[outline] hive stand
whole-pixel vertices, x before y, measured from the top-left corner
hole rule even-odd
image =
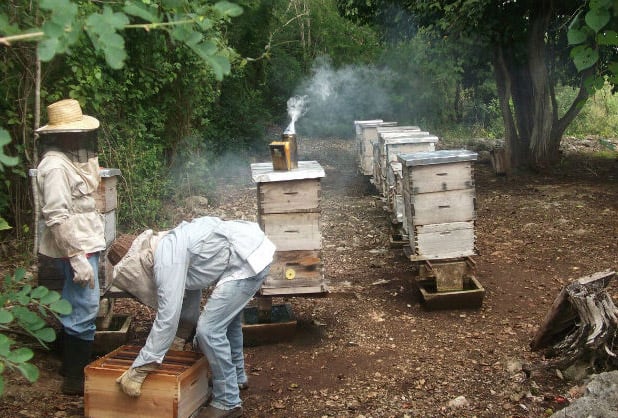
[[[322,247],[321,232],[321,179],[326,176],[323,168],[315,161],[298,161],[298,168],[290,170],[274,170],[272,163],[259,163],[251,164],[252,179],[257,184],[258,222],[267,236],[277,246],[270,272],[258,293],[257,306],[249,306],[245,311],[243,328],[246,339],[252,334],[252,339],[258,339],[260,333],[265,341],[275,334],[285,334],[282,330],[294,331],[296,324],[290,305],[272,306],[272,297],[280,296],[324,297],[328,292],[328,281],[324,275],[321,251]],[[252,312],[258,310],[257,314]]]
[[[465,150],[442,150],[430,152],[421,152],[398,155],[398,161],[402,164],[403,180],[403,200],[408,231],[409,245],[404,247],[404,252],[409,259],[419,265],[419,277],[418,284],[427,309],[477,308],[481,306],[484,290],[474,275],[474,263],[471,257],[476,254],[474,227],[476,212],[475,187],[473,177],[473,163],[477,158],[477,153]]]

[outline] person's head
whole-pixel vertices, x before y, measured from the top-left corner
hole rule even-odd
[[[98,148],[97,136],[100,123],[96,118],[83,114],[79,102],[73,99],[65,99],[52,103],[47,107],[48,119],[48,124],[36,130],[39,135],[39,149],[42,154],[49,150],[58,150],[70,156],[74,161],[81,162],[87,162],[89,158],[96,157]]]
[[[108,250],[107,254],[107,258],[113,267],[113,274],[112,285],[130,294],[136,298],[142,303],[153,308],[157,308],[157,291],[153,276],[153,253],[154,249],[151,245],[151,239],[154,235],[152,230],[147,230],[138,236],[132,235],[121,235],[114,241]]]

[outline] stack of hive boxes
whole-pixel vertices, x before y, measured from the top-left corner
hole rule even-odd
[[[474,225],[476,217],[475,185],[473,178],[473,162],[478,158],[475,152],[464,150],[440,150],[440,151],[399,154],[398,159],[401,164],[403,173],[403,198],[409,238],[409,256],[412,261],[441,261],[466,258],[475,254],[475,238]],[[443,285],[438,281],[438,290],[464,289],[461,278],[449,273],[448,282]]]
[[[257,185],[258,221],[262,229],[277,248],[271,270],[260,291],[262,296],[312,294],[323,294],[328,292],[327,281],[324,277],[323,267],[321,259],[321,186],[320,181],[326,175],[317,161],[299,161],[297,169],[286,171],[274,170],[272,163],[261,163],[251,164],[252,179]]]

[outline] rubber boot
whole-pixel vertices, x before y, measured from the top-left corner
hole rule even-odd
[[[84,391],[84,368],[90,363],[92,351],[92,341],[83,340],[76,337],[64,334],[63,361],[64,379],[62,387],[62,393],[69,395],[83,395]]]

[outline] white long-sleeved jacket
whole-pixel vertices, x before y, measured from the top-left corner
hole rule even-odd
[[[226,221],[213,217],[202,217],[189,222],[184,222],[161,238],[155,249],[153,275],[157,290],[157,314],[146,342],[133,364],[133,368],[153,362],[161,363],[173,341],[178,327],[185,291],[197,291],[232,280],[239,280],[254,276],[260,272],[272,262],[275,248],[256,223],[241,221]]]
[[[41,215],[45,224],[38,249],[41,254],[54,258],[71,257],[79,252],[90,253],[105,250],[104,225],[102,215],[97,211],[95,201],[92,195],[97,188],[100,180],[98,158],[92,158],[86,163],[77,163],[72,161],[63,153],[59,151],[48,151],[43,157],[37,169],[37,181],[41,206]],[[63,233],[70,235],[60,240],[54,236],[54,227],[64,223]],[[58,244],[62,241],[70,242],[70,245],[63,247]]]

